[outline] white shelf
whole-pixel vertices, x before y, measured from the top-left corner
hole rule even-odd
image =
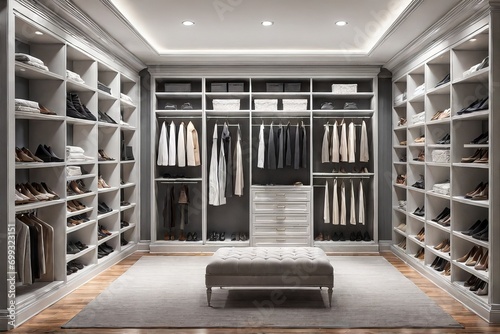
[[[201,117],[203,112],[201,111],[203,110],[156,110],[155,113],[157,117],[163,117],[170,118],[168,117],[175,118],[181,118],[186,116],[195,117]]]
[[[462,203],[485,208],[489,208],[489,200],[473,200],[467,199],[462,196],[453,196],[453,199],[454,201]]]
[[[131,203],[130,205],[122,206],[120,206],[120,211],[122,212],[130,209],[136,207],[136,203]]]
[[[484,241],[477,239],[476,239],[471,236],[465,235],[460,232],[462,231],[453,231],[453,235],[464,240],[466,240],[472,243],[488,249],[490,248],[489,243],[488,241]]]
[[[454,81],[453,84],[472,83],[483,83],[488,82],[489,78],[489,67],[488,67],[486,68],[485,68],[475,72],[468,76]]]
[[[68,92],[94,92],[97,90],[92,87],[84,83],[80,83],[75,81],[70,80],[72,79],[67,79],[66,82],[66,87]]]
[[[94,245],[88,245],[88,248],[84,249],[79,252],[75,254],[67,254],[66,257],[66,262],[69,262],[74,260],[96,249],[96,246]]]
[[[475,276],[488,283],[489,283],[489,277],[488,272],[482,271],[481,271],[474,269],[474,266],[468,266],[463,263],[453,260],[453,264],[463,270]]]
[[[435,192],[431,190],[427,191],[427,194],[431,196],[437,197],[449,200],[451,199],[451,196],[450,195],[446,195]]]
[[[481,149],[479,148],[487,149],[489,148],[489,144],[464,144],[464,148],[468,148]]]
[[[489,163],[477,163],[471,162],[473,163],[453,163],[452,166],[454,167],[469,168],[488,169],[489,167]]]
[[[83,175],[71,176],[67,176],[66,179],[68,181],[84,179],[88,179],[93,178],[97,176],[97,174],[81,174]]]
[[[355,99],[357,100],[370,99],[374,97],[374,93],[372,92],[364,92],[345,94],[340,94],[325,92],[313,92],[312,95],[314,97],[330,98],[335,99]]]
[[[101,220],[108,217],[112,216],[120,212],[121,211],[115,210],[112,211],[107,213],[101,214],[98,213],[97,219],[100,220]]]
[[[85,213],[90,212],[95,208],[91,207],[87,207],[84,209],[72,212],[67,211],[66,219],[67,218],[71,218],[71,217],[79,215]]]
[[[119,187],[112,187],[108,188],[98,188],[98,194],[108,193],[110,192],[114,192],[120,189]]]
[[[130,188],[136,186],[136,184],[131,182],[127,182],[129,183],[121,184],[120,187],[122,189]]]
[[[63,199],[62,199],[57,200],[41,201],[31,203],[21,204],[15,206],[15,212],[17,213],[48,207],[65,203],[67,202]]]
[[[449,168],[451,165],[451,163],[445,163],[431,162],[427,162],[426,165],[436,167],[445,167]]]
[[[428,225],[441,230],[449,234],[450,232],[451,234],[451,230],[450,226],[444,226],[438,223],[431,220],[428,220],[426,221],[427,225]]]
[[[410,240],[418,245],[423,248],[425,247],[425,244],[417,239],[416,238],[414,235],[409,235],[408,237],[407,235],[407,240]]]
[[[99,89],[95,90],[98,92],[98,99],[103,100],[109,100],[114,101],[118,100],[118,98],[106,92]]]
[[[195,98],[201,98],[203,94],[201,93],[203,92],[156,92],[155,95],[158,98],[184,98],[188,99]]]
[[[396,227],[394,227],[393,230],[397,233],[405,237],[407,237],[407,236],[406,232],[402,231]]]
[[[483,111],[478,111],[464,114],[460,115],[456,115],[452,116],[452,120],[454,121],[467,120],[487,120],[489,117],[490,111],[488,110],[481,110]]]
[[[16,170],[19,169],[30,169],[49,168],[61,167],[65,166],[65,162],[16,162],[15,165]]]
[[[33,66],[25,64],[19,61],[15,61],[15,74],[16,76],[32,80],[60,80],[60,81],[64,80],[63,76],[52,72],[37,68]]]
[[[427,91],[427,95],[446,95],[450,94],[451,89],[451,85],[448,81],[448,83],[441,85],[438,87],[432,88]]]
[[[67,227],[66,232],[68,234],[79,230],[90,226],[95,225],[96,221],[97,220],[93,219],[75,226],[71,227]]]
[[[434,249],[434,245],[426,245],[426,248],[424,249],[428,250],[434,254],[442,258],[443,258],[448,261],[452,261],[451,260],[449,253],[442,252],[439,250]]]
[[[96,194],[95,192],[88,192],[88,193],[73,195],[67,197],[67,201],[76,200],[85,198],[93,196],[97,195]]]
[[[53,121],[62,122],[67,119],[66,118],[65,116],[51,115],[45,115],[47,114],[29,112],[15,111],[15,115],[16,119],[28,120],[47,121]]]
[[[122,234],[122,233],[135,228],[136,226],[136,224],[134,223],[129,223],[129,226],[128,226],[121,228],[120,227],[119,233]]]
[[[76,125],[80,125],[93,126],[98,122],[96,121],[90,120],[77,118],[71,117],[67,117],[66,119],[66,123],[69,124]]]
[[[453,282],[453,287],[456,287],[465,294],[469,296],[469,297],[477,300],[481,303],[485,305],[488,305],[488,299],[489,299],[488,295],[484,295],[480,296],[469,290],[469,287],[464,287],[465,282],[461,281],[457,281]]]
[[[120,235],[120,232],[116,231],[108,231],[112,234],[107,236],[99,240],[98,238],[98,245],[101,245],[106,242]],[[116,253],[116,250],[115,251]]]
[[[406,215],[407,213],[407,211],[402,209],[399,207],[395,206],[394,208],[393,206],[393,210],[394,210],[398,212],[402,213]]]
[[[84,276],[89,272],[93,270],[94,270],[97,265],[95,264],[88,264],[82,269],[80,269],[76,272],[69,275],[67,277],[68,282],[69,282],[82,276]]]

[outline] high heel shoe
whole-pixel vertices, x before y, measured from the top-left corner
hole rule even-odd
[[[111,188],[104,180],[101,175],[100,177],[99,175],[98,184],[98,188]]]
[[[463,163],[471,163],[477,160],[482,156],[483,152],[483,150],[481,149],[477,149],[473,155],[469,157],[462,158],[461,161]]]
[[[473,248],[465,255],[461,257],[456,260],[458,262],[464,263],[465,262],[471,257],[472,257],[475,252],[479,249],[479,246],[473,246]]]
[[[471,199],[474,195],[478,193],[483,189],[484,185],[483,181],[482,183],[481,181],[480,184],[472,191],[468,193],[467,192],[465,196],[463,196],[467,199]]]
[[[106,160],[110,161],[114,161],[115,159],[110,157],[105,153],[103,149],[99,149],[98,152],[101,157]]]
[[[474,200],[488,200],[488,192],[489,188],[488,183],[486,183],[481,190],[477,193],[473,195],[471,199]]]
[[[474,267],[474,269],[479,270],[484,270],[488,269],[488,265],[489,255],[488,250],[487,250],[484,255],[481,259]]]
[[[478,249],[465,263],[466,266],[475,266],[480,260],[483,255],[483,253],[482,248],[478,247]]]

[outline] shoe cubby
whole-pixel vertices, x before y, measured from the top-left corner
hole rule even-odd
[[[64,146],[65,128],[64,123],[60,120],[21,120],[17,119],[15,125],[15,146],[21,148],[26,147],[32,154],[37,155],[37,150],[41,147],[50,147],[55,156],[61,159],[65,159],[65,144]],[[42,148],[40,157],[44,160],[44,164],[51,164],[44,167],[47,167],[53,165],[55,161],[49,161],[45,159],[48,155],[46,150]],[[42,163],[18,163],[17,166],[32,166],[39,165]],[[64,161],[58,162],[56,164],[64,163]]]
[[[482,184],[488,183],[488,178],[489,174],[487,169],[466,168],[459,166],[454,166],[452,171],[453,175],[453,178],[460,178],[461,182],[456,184],[452,188],[452,195],[455,200],[460,201],[464,201],[469,202],[470,205],[477,205],[473,203],[476,203],[481,206],[487,205],[489,201],[479,200],[473,200],[465,198],[466,194],[473,192],[477,188],[479,184],[484,183]]]
[[[487,134],[488,130],[488,119],[480,119],[476,120],[467,120],[455,121],[456,125],[453,130],[453,133],[457,139],[453,144],[453,163],[462,165],[465,161],[464,158],[471,158],[474,156],[478,149],[488,149],[489,145],[488,143],[483,141],[483,144],[473,144],[474,140],[483,134]],[[464,166],[477,167],[475,168],[488,167],[488,163],[483,163],[479,164],[470,160],[466,160],[470,162],[464,164]]]
[[[426,89],[428,96],[434,94],[449,94],[450,89],[451,63],[451,55],[450,51],[446,51],[442,53],[435,56],[430,60],[426,64],[425,75],[425,79]]]
[[[65,153],[68,163],[72,164],[82,162],[95,163],[97,161],[98,149],[98,128],[95,123],[91,122],[85,123],[67,123],[66,134],[66,144],[70,146],[74,146],[82,148],[84,151],[83,156],[88,157],[81,161],[80,159],[74,160],[68,158],[66,153]]]
[[[425,241],[426,247],[429,251],[435,254],[448,260],[450,260],[450,253],[451,249],[450,245],[451,235],[445,231],[434,226],[435,225],[426,224],[426,237]]]
[[[71,46],[67,46],[67,56],[66,69],[74,73],[78,74],[82,82],[69,76],[65,76],[67,80],[66,84],[69,91],[80,92],[86,92],[95,91],[97,84],[97,77],[98,65],[96,61],[86,54]]]
[[[452,220],[446,221],[448,217],[453,218],[453,215],[451,213],[451,205],[449,199],[431,196],[427,196],[426,207],[426,219],[427,223],[445,232],[450,233],[451,229]]]
[[[421,208],[425,206],[425,196],[424,192],[416,191],[410,188],[409,188],[407,192],[407,211],[412,218],[422,221],[426,220],[425,219],[425,215],[416,215],[414,214],[417,209],[423,209]]]
[[[406,253],[415,259],[415,256],[421,248],[425,248],[425,225],[419,221],[415,221],[411,216],[407,222],[407,230],[408,236],[407,238]],[[416,238],[421,238],[424,237],[423,241]]]
[[[408,98],[409,102],[422,102],[422,104],[424,100],[425,86],[425,66],[421,65],[411,71],[408,75],[408,81],[407,86]]]
[[[489,74],[487,68],[476,71],[471,74],[464,76],[464,73],[469,70],[474,66],[480,64],[489,54],[489,29],[485,29],[469,37],[461,43],[457,45],[452,49],[451,53],[453,68],[452,77],[454,82],[466,81],[469,79],[483,80],[488,78]]]
[[[99,93],[99,99],[110,99],[115,100],[120,98],[120,74],[112,68],[103,63],[98,62],[98,71],[97,75],[98,85],[100,83],[110,89],[110,93],[102,89],[99,89],[99,85],[97,88],[97,92]]]
[[[481,278],[461,269],[454,265],[453,274],[454,279],[453,286],[457,288],[460,292],[466,295],[470,298],[483,304],[488,304],[489,298],[490,284],[480,279]]]
[[[407,89],[408,85],[407,80],[407,76],[406,74],[394,80],[393,85],[393,95],[394,101],[393,99],[394,110],[404,110],[405,114],[404,116],[399,112],[396,113],[401,117],[404,117],[406,120],[406,111],[407,93]],[[392,124],[398,124],[397,123]]]
[[[426,114],[426,122],[431,123],[429,124],[436,123],[449,123],[451,117],[451,113],[442,114],[444,113],[438,114],[438,112],[443,112],[450,108],[450,93],[448,92],[443,94],[435,94],[427,95],[426,100],[425,108]],[[445,115],[449,115],[446,118]]]
[[[416,192],[424,193],[427,188],[428,190],[428,185],[425,178],[425,165],[421,163],[410,163],[409,165],[407,177],[407,186],[409,190]],[[424,185],[421,185],[422,180],[424,183]]]
[[[490,278],[489,273],[486,269],[488,268],[488,256],[489,252],[487,247],[484,247],[460,238],[455,238],[452,239],[453,255],[452,259],[455,266],[468,273],[480,278],[488,283]]]
[[[445,165],[443,166],[439,165],[428,165],[426,168],[425,179],[427,192],[434,197],[436,196],[440,197],[449,198],[451,194],[451,189],[448,194],[446,194],[434,191],[433,185],[437,184],[450,183],[450,167]]]

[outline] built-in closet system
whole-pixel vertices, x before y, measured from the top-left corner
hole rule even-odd
[[[148,69],[151,74],[151,125],[152,197],[151,252],[178,251],[210,251],[222,246],[258,246],[263,245],[318,246],[331,251],[378,251],[377,182],[377,95],[377,67],[287,67],[264,70],[258,67],[228,67],[221,73],[220,69],[202,67],[190,71],[175,67],[155,66]],[[215,124],[217,124],[217,152],[219,152],[222,127],[227,123],[234,151],[238,129],[241,133],[241,140],[244,176],[243,196],[228,197],[225,205],[215,206],[209,204],[209,175]],[[305,129],[307,145],[305,164],[296,169],[293,165],[275,169],[267,168],[267,148],[264,168],[257,167],[260,127],[264,128],[264,138],[267,146],[271,124],[275,131],[290,124],[292,143],[297,124]],[[190,122],[197,128],[201,155],[201,165],[183,167],[158,165],[157,160],[160,135],[163,124],[169,130],[169,124],[174,124],[177,133],[181,124]],[[366,223],[362,224],[339,226],[324,223],[325,182],[333,183],[335,179],[339,184],[339,202],[341,183],[345,181],[347,210],[350,206],[351,179],[355,187],[357,216],[359,181],[363,181]],[[327,125],[332,132],[335,121],[353,125],[357,136],[356,163],[322,163],[321,152],[324,130]],[[164,223],[165,194],[174,188],[174,196],[178,196],[179,187],[188,186],[190,195],[189,220],[183,232],[197,235],[197,241],[179,241],[178,222],[175,228],[175,240],[168,240],[169,230]],[[361,127],[362,121],[367,126],[370,159],[366,162],[359,162]],[[283,99],[304,99],[308,101],[303,111],[283,111]],[[300,84],[300,91],[268,92],[266,84]],[[244,88],[239,92],[212,92],[212,84],[235,83]],[[346,94],[332,94],[332,84],[357,84],[357,92]],[[278,99],[278,110],[261,110],[255,107],[255,101],[260,99]],[[241,107],[222,111],[214,107],[214,100],[239,100]],[[165,85],[186,84],[191,88],[186,92],[165,91]],[[333,241],[326,237],[321,241],[315,237],[321,233],[326,236],[342,232],[347,241]],[[350,241],[349,237],[354,231],[369,235],[369,241]],[[344,109],[345,102],[355,102],[357,110]],[[225,235],[225,240],[211,238],[214,232]],[[321,108],[325,102],[333,102],[331,110]],[[192,108],[186,110],[181,107],[188,102]],[[330,202],[333,195],[331,186],[329,192]],[[365,167],[365,173],[359,173]]]
[[[393,73],[393,167],[393,252],[488,321],[496,322],[500,321],[499,308],[500,299],[499,232],[500,210],[498,206],[500,178],[499,172],[499,133],[500,119],[498,111],[500,103],[497,92],[500,77],[498,47],[499,25],[499,8],[495,5],[486,17],[457,33],[447,41],[419,55],[408,64]],[[449,184],[449,193],[436,191],[435,184]],[[476,235],[469,233],[478,220],[483,224]],[[415,116],[422,113],[426,116],[421,121]],[[484,102],[472,105],[478,99]],[[479,187],[480,182],[489,186]],[[451,114],[446,114],[448,107]]]
[[[132,253],[137,249],[139,230],[139,207],[140,163],[134,157],[139,157],[139,124],[140,96],[139,77],[137,72],[84,45],[74,37],[56,28],[18,3],[13,7],[3,6],[2,21],[9,22],[9,68],[4,70],[11,86],[8,101],[6,124],[11,124],[11,137],[5,143],[11,147],[6,150],[14,155],[14,147],[25,148],[35,154],[39,145],[47,145],[61,162],[14,162],[14,156],[6,160],[11,161],[4,173],[9,180],[7,194],[14,193],[14,184],[45,183],[60,198],[15,205],[13,196],[9,195],[6,225],[10,236],[16,236],[16,217],[36,217],[46,223],[44,246],[47,266],[41,261],[32,262],[34,281],[25,276],[23,281],[12,281],[4,302],[15,307],[13,322],[5,315],[5,328],[19,325],[77,287]],[[96,121],[67,117],[67,93],[76,93],[81,101],[95,117]],[[54,114],[14,111],[15,99],[34,100]],[[42,60],[48,71],[14,59],[14,53],[24,53]],[[79,146],[90,160],[71,162],[67,155],[66,146]],[[77,181],[88,190],[84,193],[70,193],[71,183]],[[76,224],[68,224],[69,220],[83,214],[89,219]],[[84,82],[73,80],[67,76],[67,70],[77,73]],[[105,244],[114,251],[103,257],[99,248]],[[67,263],[79,262],[79,271],[68,271]],[[81,167],[82,175],[68,174],[68,168]],[[99,119],[98,111],[107,114],[115,123]],[[103,201],[112,209],[105,213],[97,209]],[[67,244],[83,243],[81,250],[69,249]],[[9,257],[8,273],[13,273],[17,269]],[[100,150],[104,150],[109,160],[98,159]],[[106,230],[109,235],[98,237],[98,230]],[[99,82],[111,90],[107,92],[98,88]],[[106,187],[97,186],[101,179],[105,181]],[[78,208],[69,210],[74,203],[78,203]],[[14,257],[21,264],[18,251]],[[44,269],[36,269],[43,263]]]

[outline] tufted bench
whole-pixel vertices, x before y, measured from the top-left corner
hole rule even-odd
[[[290,288],[313,287],[327,287],[330,308],[333,289],[334,275],[332,266],[323,250],[313,247],[241,247],[237,248],[221,248],[214,253],[210,262],[206,267],[205,281],[207,290],[207,300],[210,307],[212,287],[283,287]]]

